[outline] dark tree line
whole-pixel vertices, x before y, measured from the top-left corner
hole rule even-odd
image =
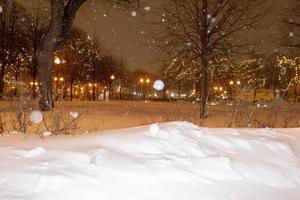
[[[64,11],[63,20],[59,19],[54,19],[53,16],[58,17],[56,13],[62,6],[60,1],[51,1],[51,11],[38,5],[34,8],[27,10],[20,4],[13,1],[5,1],[1,0],[0,4],[4,11],[0,13],[1,26],[0,41],[0,93],[2,97],[5,93],[4,88],[6,82],[10,85],[15,85],[15,94],[16,96],[18,83],[24,88],[24,83],[31,83],[32,98],[38,97],[37,89],[39,88],[40,104],[43,108],[45,102],[48,105],[46,110],[52,107],[54,97],[58,98],[52,88],[54,76],[59,75],[63,77],[66,84],[64,88],[70,90],[70,99],[73,99],[73,84],[92,82],[92,99],[96,100],[96,84],[111,85],[112,80],[109,78],[113,73],[120,86],[120,99],[122,95],[122,89],[128,86],[131,73],[124,62],[123,58],[119,60],[109,52],[102,48],[95,34],[91,37],[84,31],[71,25],[77,11],[84,1],[69,1],[66,5],[66,1],[62,1],[64,5]],[[59,58],[62,63],[54,64],[54,58]],[[61,24],[62,20],[65,23]]]

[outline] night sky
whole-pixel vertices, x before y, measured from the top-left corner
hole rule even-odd
[[[139,9],[132,8],[124,9],[120,9],[106,5],[97,0],[91,0],[83,6],[78,13],[75,22],[75,24],[88,32],[92,38],[94,34],[99,38],[105,49],[112,51],[116,55],[120,57],[123,56],[126,63],[130,69],[135,69],[140,68],[152,72],[158,72],[162,66],[162,62],[158,61],[155,50],[146,45],[148,39],[147,34],[147,28],[146,24],[154,13],[152,12],[159,12],[164,13],[160,9],[160,3],[166,0],[143,0]],[[251,40],[259,41],[259,45],[257,45],[256,50],[264,54],[270,54],[281,50],[276,47],[277,46],[276,42],[282,33],[279,31],[281,27],[280,22],[281,14],[285,12],[285,6],[288,1],[280,0],[267,0],[266,8],[270,11],[267,15],[263,17],[259,29],[250,32],[244,36]],[[37,0],[18,0],[28,6],[36,6]]]

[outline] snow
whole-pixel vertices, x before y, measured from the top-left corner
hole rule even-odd
[[[52,134],[52,132],[48,131],[46,131],[42,133],[42,136],[47,137],[47,136],[51,136]]]
[[[161,80],[156,80],[153,85],[153,88],[158,91],[159,91],[163,90],[165,86],[163,81]]]
[[[145,6],[144,8],[147,12],[150,11],[151,7],[149,6]]]
[[[131,14],[134,18],[135,17],[137,16],[137,12],[136,11],[132,11]]]
[[[43,120],[43,115],[41,111],[35,110],[36,111],[32,111],[29,117],[30,121],[34,124],[38,124],[42,122]]]
[[[233,200],[237,199],[250,200],[276,200],[285,199],[294,200],[299,199],[300,191],[300,129],[232,129],[202,128],[187,122],[170,122],[140,127],[116,130],[71,137],[67,136],[48,137],[43,140],[31,135],[24,138],[19,135],[6,135],[0,138],[0,199],[7,200],[64,200],[68,199],[77,200],[96,200],[100,199],[111,200],[184,200],[197,200],[201,199],[210,200]]]
[[[69,113],[72,118],[75,119],[79,117],[79,113],[77,112],[71,112]]]

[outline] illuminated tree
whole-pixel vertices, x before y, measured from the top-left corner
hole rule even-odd
[[[254,59],[249,59],[242,61],[239,67],[239,70],[240,78],[244,84],[245,83],[246,83],[249,89],[253,89],[254,91],[254,97],[253,99],[255,102],[256,98],[257,89],[265,86],[265,79],[264,66],[262,62],[262,59],[256,58]]]
[[[84,70],[88,67],[86,62],[88,61],[89,57],[90,43],[90,39],[89,41],[88,36],[85,32],[78,28],[73,28],[71,31],[70,35],[61,46],[57,52],[59,56],[63,57],[62,58],[65,62],[61,71],[62,74],[65,79],[67,85],[68,84],[69,86],[70,98],[71,102],[73,98],[73,87],[75,83],[80,81],[85,80],[84,74]]]
[[[20,5],[14,1],[6,1],[0,0],[0,4],[3,10],[0,14],[0,98],[2,98],[4,93],[5,79],[6,74],[8,70],[11,71],[10,67],[15,67],[15,62],[19,55],[23,50],[25,46],[23,40],[24,27],[23,23],[26,15],[25,9]]]
[[[277,58],[278,64],[280,71],[278,78],[281,88],[280,88],[282,92],[286,92],[292,88],[293,88],[294,98],[296,102],[297,100],[298,94],[298,90],[300,83],[300,58],[298,57],[292,58],[288,58],[284,56]]]
[[[38,55],[38,46],[41,42],[43,36],[46,32],[47,30],[48,18],[48,14],[45,10],[41,8],[41,3],[46,3],[38,0],[38,4],[36,8],[32,8],[32,13],[28,15],[24,21],[25,30],[24,31],[24,39],[26,42],[26,52],[24,52],[25,56],[25,60],[26,59],[28,63],[27,65],[29,73],[31,77],[32,86],[32,97],[34,98],[36,97],[36,93],[38,69],[38,61],[37,63]]]
[[[199,90],[201,90],[200,117],[205,118],[207,114],[206,111],[206,102],[208,97],[209,75],[209,62],[217,59],[221,57],[226,57],[243,48],[246,44],[239,39],[241,32],[250,28],[261,16],[259,12],[263,1],[259,0],[246,0],[242,1],[238,0],[188,0],[186,1],[173,0],[169,3],[166,3],[166,7],[163,14],[157,17],[158,21],[154,24],[154,45],[166,52],[174,58],[180,57],[186,60],[187,59],[197,62],[198,69],[195,75],[200,83]]]

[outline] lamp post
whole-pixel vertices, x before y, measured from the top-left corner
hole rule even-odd
[[[241,85],[242,84],[240,80],[234,81],[235,80],[231,80],[230,79],[229,84],[231,87],[231,92],[235,92],[236,93]]]
[[[143,92],[143,97],[145,101],[146,99],[146,84],[149,84],[151,82],[149,78],[143,79],[145,78],[140,78],[140,82],[142,86]]]
[[[110,76],[111,84],[110,82],[111,95],[112,100],[113,98],[113,81],[115,80],[115,76],[113,75]]]
[[[56,77],[54,77],[54,80],[56,84],[55,83],[56,87],[55,85],[56,89],[56,99],[58,99],[58,89],[59,79],[58,81],[59,77],[59,66],[61,63],[61,61],[59,57],[57,57],[54,59],[54,63],[56,66]]]

